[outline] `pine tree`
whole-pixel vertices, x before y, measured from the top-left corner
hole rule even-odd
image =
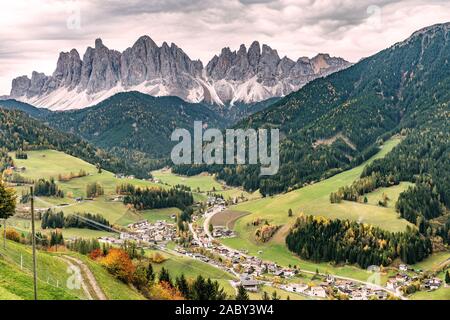
[[[291,208],[288,210],[288,217],[292,217],[293,216],[293,212]]]
[[[238,291],[236,296],[236,300],[249,300],[249,296],[245,288],[241,285],[239,286],[238,287]]]
[[[445,280],[446,284],[450,284],[450,274],[448,270],[446,271]]]
[[[277,294],[276,291],[273,291],[272,296],[272,300],[276,301],[274,300],[280,300],[280,298]]]
[[[189,285],[183,273],[181,276],[176,278],[176,287],[181,294],[182,294],[184,298],[188,299],[192,298],[190,297],[191,295]]]
[[[168,271],[168,270],[163,267],[160,272],[159,277],[159,282],[165,282],[169,284],[169,285],[173,287],[173,285],[171,281],[170,275]]]

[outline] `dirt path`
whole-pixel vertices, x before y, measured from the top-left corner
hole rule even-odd
[[[107,298],[98,284],[93,274],[86,264],[80,260],[76,258],[69,256],[65,255],[61,257],[69,266],[79,268],[81,273],[82,280],[81,284],[82,288],[89,300],[107,300]]]

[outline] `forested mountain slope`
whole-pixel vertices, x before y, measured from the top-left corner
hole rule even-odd
[[[299,91],[286,97],[265,110],[255,114],[242,122],[237,126],[254,128],[271,127],[280,128],[283,138],[280,148],[280,169],[278,175],[267,177],[259,177],[259,166],[233,167],[175,167],[176,172],[190,174],[205,170],[217,171],[220,178],[231,184],[242,184],[247,189],[254,190],[259,188],[264,195],[282,192],[337,173],[361,162],[375,151],[377,147],[376,142],[404,129],[412,136],[399,146],[398,150],[416,148],[412,141],[415,135],[427,135],[428,144],[438,143],[435,137],[440,136],[440,145],[436,152],[444,154],[449,147],[449,115],[450,59],[450,24],[442,24],[426,28],[415,33],[405,41],[397,44],[342,71],[312,82]],[[435,163],[433,149],[429,148],[429,152],[421,156]],[[429,172],[429,165],[417,170]],[[441,177],[444,181],[448,185],[448,178]]]
[[[19,110],[24,112],[28,114],[33,117],[38,118],[44,117],[50,113],[52,112],[48,110],[41,108],[37,108],[29,104],[18,101],[11,99],[7,100],[0,100],[0,108],[11,110]]]
[[[51,128],[21,111],[15,110],[7,110],[0,107],[0,171],[5,166],[12,164],[12,160],[7,155],[7,151],[21,150],[32,150],[44,148],[48,148],[55,149],[80,158],[93,164],[99,164],[102,168],[116,172],[132,172],[138,174],[135,169],[125,163],[102,150],[74,135],[61,132]]]
[[[230,122],[217,112],[210,109],[204,105],[188,103],[176,97],[155,97],[137,92],[128,92],[118,94],[93,107],[80,110],[61,112],[53,112],[41,118],[51,125],[65,132],[70,132],[82,137],[97,146],[132,164],[141,170],[147,172],[168,163],[171,150],[175,143],[169,139],[174,129],[183,128],[193,131],[194,121],[201,121],[210,127],[219,128],[225,127]]]

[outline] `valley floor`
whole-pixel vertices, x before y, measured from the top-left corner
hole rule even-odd
[[[223,225],[235,231],[236,237],[220,239],[221,243],[228,247],[239,250],[244,249],[250,255],[284,266],[296,266],[306,272],[328,274],[366,282],[372,273],[354,266],[312,262],[299,259],[288,250],[284,242],[285,237],[296,216],[302,213],[330,218],[349,219],[373,225],[393,232],[402,231],[410,224],[405,220],[399,218],[394,207],[397,198],[410,184],[405,182],[393,187],[380,189],[367,195],[368,204],[345,201],[339,204],[330,204],[329,195],[340,187],[350,184],[359,177],[365,165],[378,158],[383,157],[399,143],[400,139],[393,139],[386,142],[378,154],[362,165],[306,187],[278,196],[262,198],[259,193],[249,194],[237,188],[229,188],[209,175],[190,177],[177,176],[168,170],[153,171],[154,181],[146,181],[128,177],[120,177],[103,170],[100,174],[95,166],[60,152],[49,150],[28,152],[28,160],[15,160],[17,166],[26,168],[20,175],[32,179],[57,177],[84,170],[88,175],[65,182],[57,182],[65,194],[65,198],[36,197],[36,208],[60,210],[66,215],[87,212],[100,214],[116,226],[124,227],[131,223],[145,219],[152,223],[161,220],[171,221],[180,210],[176,208],[171,208],[137,211],[129,209],[120,201],[115,200],[115,189],[118,184],[130,183],[136,186],[168,188],[180,184],[191,187],[197,201],[205,201],[209,191],[222,194],[225,198],[244,197],[247,201],[231,207],[221,215],[217,215],[210,220],[200,217],[196,225],[208,224]],[[111,277],[103,267],[86,257],[68,252],[50,254],[41,252],[39,256],[40,272],[39,280],[42,286],[51,285],[47,288],[49,300],[58,294],[67,299],[88,299],[90,295],[100,299],[102,295],[97,292],[91,282],[86,290],[62,292],[54,285],[67,282],[69,261],[84,265],[90,270],[106,299],[143,299],[136,291]],[[204,262],[177,254],[173,250],[174,244],[170,242],[164,250],[157,249],[166,258],[163,262],[154,266],[157,272],[164,266],[174,277],[182,273],[191,278],[202,275],[218,281],[231,297],[236,292],[231,282],[237,279],[235,275]],[[3,272],[14,272],[21,264],[30,267],[30,249],[8,241],[7,260],[0,262],[4,264]],[[250,223],[257,218],[266,219],[270,224],[282,226],[269,242],[262,244],[254,239],[255,228]],[[117,237],[115,233],[95,230],[70,228],[62,230],[65,238],[96,238],[104,236]],[[24,233],[30,232],[30,220],[21,213],[30,209],[25,205],[19,205],[18,215],[7,220],[9,225]],[[86,185],[93,182],[99,182],[105,189],[105,195],[92,200],[79,201],[75,198],[85,197]],[[416,266],[427,270],[431,270],[450,258],[450,253],[437,253]],[[421,292],[411,295],[411,299],[450,298],[450,288],[443,287],[433,292]],[[0,283],[0,298],[15,298],[30,299],[29,293],[8,290],[8,283]],[[287,297],[286,292],[266,285],[263,290],[271,294],[274,290],[283,298]],[[377,205],[384,192],[390,198],[386,208]],[[382,272],[380,281],[383,286],[393,271],[387,269]],[[19,195],[28,190],[27,186],[16,186]],[[29,272],[21,272],[24,278],[16,282],[29,281]],[[305,299],[304,296],[289,293],[290,299]],[[261,298],[261,292],[249,295],[255,299]],[[294,212],[292,217],[287,216],[289,208]],[[49,232],[41,229],[38,221],[37,226],[38,231]]]
[[[349,266],[337,267],[331,267],[327,264],[316,264],[301,260],[294,256],[285,246],[284,241],[290,227],[295,221],[295,217],[300,214],[312,215],[335,219],[347,219],[369,224],[394,232],[403,231],[410,223],[403,219],[399,218],[393,206],[400,192],[408,187],[409,183],[403,183],[398,186],[382,191],[388,194],[391,199],[387,208],[378,206],[374,203],[381,197],[381,191],[374,192],[367,197],[371,200],[367,204],[345,201],[339,204],[331,204],[329,198],[330,194],[336,191],[339,187],[349,185],[360,176],[364,167],[375,159],[383,157],[399,143],[401,139],[393,139],[386,142],[381,151],[365,163],[357,167],[334,176],[325,180],[285,194],[255,200],[232,206],[229,210],[247,213],[235,222],[234,229],[238,235],[234,238],[226,239],[221,241],[228,246],[237,249],[245,248],[249,253],[260,256],[261,258],[276,262],[282,265],[300,265],[315,272],[316,266],[320,271],[327,272],[334,271],[333,273],[341,275],[353,275],[361,280],[367,278],[367,273],[363,270]],[[263,244],[256,242],[253,236],[255,229],[250,223],[258,218],[267,220],[271,225],[282,225],[280,229],[268,243]],[[288,209],[293,210],[293,217],[288,217]]]

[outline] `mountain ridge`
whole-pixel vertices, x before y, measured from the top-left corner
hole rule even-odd
[[[169,46],[165,41],[160,47],[148,36],[142,36],[132,46],[121,52],[107,48],[101,39],[96,39],[94,48],[88,47],[82,58],[76,49],[60,53],[55,70],[51,76],[33,71],[31,77],[21,76],[13,79],[11,92],[9,97],[39,107],[44,107],[54,110],[78,109],[94,105],[117,93],[129,91],[137,91],[155,96],[177,96],[188,102],[204,102],[220,105],[232,105],[236,103],[253,103],[276,97],[281,97],[297,90],[312,80],[346,68],[352,64],[343,59],[332,57],[328,54],[319,54],[312,58],[302,57],[295,61],[286,57],[280,58],[277,51],[264,44],[254,41],[248,49],[243,44],[236,52],[227,47],[223,48],[220,54],[214,56],[205,67],[200,60],[192,60],[183,50],[173,43]]]

